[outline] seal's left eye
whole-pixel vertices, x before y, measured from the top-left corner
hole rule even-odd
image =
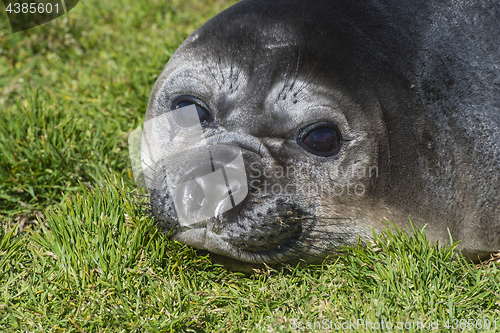
[[[303,138],[302,142],[302,146],[304,147],[312,153],[321,156],[331,156],[335,154],[339,151],[341,143],[340,136],[335,129],[327,127],[322,128],[318,128],[311,131]]]
[[[177,109],[182,108],[193,104],[197,107],[196,108],[200,122],[202,123],[207,122],[207,123],[210,122],[210,114],[202,108],[202,107],[195,103],[188,102],[182,101],[183,102],[179,102],[175,105],[175,109]]]

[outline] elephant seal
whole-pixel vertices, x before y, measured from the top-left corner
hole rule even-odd
[[[500,249],[500,31],[500,6],[497,1],[377,0],[244,0],[215,16],[188,37],[171,58],[155,84],[148,105],[146,121],[188,106],[197,114],[207,144],[240,148],[246,177],[235,185],[238,191],[247,189],[245,198],[203,220],[181,221],[175,200],[190,207],[201,207],[205,201],[224,192],[231,194],[230,180],[218,188],[201,185],[183,186],[175,199],[162,168],[157,164],[149,166],[157,185],[150,189],[150,205],[157,222],[175,240],[236,263],[267,264],[304,261],[317,263],[341,247],[372,238],[372,231],[385,229],[384,218],[406,229],[409,216],[415,225],[426,225],[427,235],[433,241],[448,242],[451,235],[467,258],[477,259]],[[193,171],[198,167],[189,165],[195,154],[176,163]]]

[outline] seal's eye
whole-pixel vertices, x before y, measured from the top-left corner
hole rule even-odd
[[[340,136],[336,129],[329,127],[325,127],[317,128],[317,127],[310,131],[303,137],[301,146],[305,147],[307,150],[316,155],[323,156],[331,156],[335,154],[340,150],[341,142]]]
[[[176,109],[182,108],[193,104],[197,107],[196,108],[200,122],[202,123],[207,122],[207,123],[210,122],[210,114],[202,108],[202,107],[195,103],[185,101],[181,101],[181,102],[176,103],[175,108]]]

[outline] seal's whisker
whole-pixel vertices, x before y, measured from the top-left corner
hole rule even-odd
[[[234,40],[231,45],[230,52],[229,69],[230,69],[229,74],[229,88],[231,94],[233,87],[233,69],[234,63],[233,59],[234,45]]]
[[[344,222],[340,222],[334,223],[336,222],[322,223],[315,223],[315,227],[311,227],[307,230],[313,231],[317,231],[321,229],[322,228],[325,230],[327,230],[331,228],[332,227],[344,227],[352,225],[348,223],[352,221],[346,221]]]
[[[217,73],[217,69],[212,67],[212,62],[204,55],[203,57],[205,65],[206,64],[207,64],[205,67],[209,72],[210,75],[218,86],[219,90],[222,90],[222,85],[219,81],[216,74]]]
[[[290,63],[287,63],[285,75],[284,73],[284,80],[281,89],[276,98],[276,102],[278,102],[280,98],[285,99],[286,95],[283,95],[285,90],[287,87],[289,80],[289,75]]]
[[[320,219],[335,220],[352,220],[355,218],[349,217],[344,218],[338,217],[322,217],[313,216],[309,217],[303,217],[295,218],[293,219],[300,220],[316,220]]]
[[[235,72],[235,64],[233,55],[234,53],[234,41],[232,42],[230,53],[230,64],[229,85],[229,93],[232,94],[239,90],[240,86],[238,83],[238,79],[241,72],[241,67],[236,67],[237,69]]]
[[[331,233],[330,235],[326,236],[313,236],[315,237],[305,235],[301,237],[306,240],[316,241],[317,240],[333,241],[337,241],[338,243],[342,243],[346,241],[344,240],[349,238],[346,238],[352,236],[352,234],[348,233]],[[322,232],[323,234],[323,231],[319,231],[317,232]]]
[[[302,43],[299,43],[299,47],[298,51],[297,62],[296,66],[295,71],[291,85],[289,85],[289,90],[290,92],[293,88],[298,78],[298,74],[300,65],[301,54],[302,50]]]
[[[309,205],[308,208],[312,209],[320,207],[328,207],[338,205],[338,203],[329,203],[325,204],[315,203],[316,204]]]
[[[301,87],[295,92],[295,95],[297,95],[311,83],[312,83],[312,81],[308,81],[310,77],[317,65],[322,55],[326,48],[324,46],[318,57],[315,63],[312,67],[310,71],[307,76],[306,75],[305,81]]]

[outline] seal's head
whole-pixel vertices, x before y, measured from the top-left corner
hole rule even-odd
[[[383,227],[383,218],[406,222],[408,214],[415,220],[437,217],[433,210],[442,203],[414,193],[428,193],[428,160],[437,158],[439,147],[430,147],[437,134],[417,125],[425,121],[426,112],[415,90],[415,66],[411,63],[417,56],[419,39],[409,18],[417,11],[412,4],[390,11],[375,4],[354,5],[351,1],[243,1],[213,18],[191,35],[174,54],[156,83],[148,105],[146,122],[158,120],[151,128],[156,128],[158,137],[154,140],[159,149],[170,150],[162,158],[149,160],[150,202],[155,219],[176,241],[245,263],[278,263],[299,261],[318,262],[343,245],[369,238],[373,231]],[[185,126],[171,125],[180,117],[196,118],[194,130],[185,131]],[[447,239],[447,229],[445,224],[429,228],[435,235],[434,239]]]

